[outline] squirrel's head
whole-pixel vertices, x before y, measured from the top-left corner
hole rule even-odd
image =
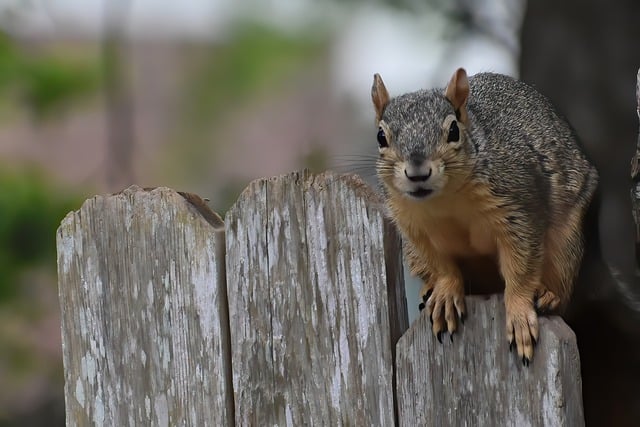
[[[419,200],[426,199],[443,191],[447,186],[459,184],[468,171],[469,148],[470,142],[466,129],[468,122],[466,105],[469,94],[469,84],[465,70],[460,68],[454,74],[444,92],[437,90],[424,90],[390,98],[380,76],[375,73],[372,89],[372,99],[375,109],[378,128],[377,139],[379,150],[379,159],[377,163],[377,173],[388,192]]]

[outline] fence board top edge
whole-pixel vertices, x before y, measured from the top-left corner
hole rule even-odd
[[[179,200],[184,200],[196,210],[203,219],[213,227],[215,231],[224,231],[224,222],[220,215],[209,207],[203,198],[193,193],[178,191],[168,187],[141,187],[137,185],[132,185],[118,192],[104,195],[95,195],[85,200],[78,209],[70,211],[62,220],[57,232],[60,233],[61,228],[74,220],[76,216],[90,208],[94,204],[102,202],[112,198],[122,198],[127,199],[129,203],[133,203],[137,195],[143,194],[147,194],[152,197],[156,197]],[[179,196],[181,199],[174,199]]]
[[[249,194],[256,191],[260,187],[272,182],[276,182],[280,180],[292,180],[306,187],[327,185],[333,183],[344,184],[354,191],[356,196],[365,199],[370,207],[378,208],[384,213],[383,201],[380,195],[357,175],[353,174],[338,173],[330,170],[315,174],[306,169],[300,171],[296,171],[285,174],[253,180],[242,192],[228,211],[232,212],[238,203]],[[179,195],[186,201],[217,231],[224,231],[225,222],[219,214],[210,208],[203,198],[196,194],[182,191],[178,191],[168,187],[141,187],[134,184],[118,192],[104,195],[95,195],[85,200],[78,209],[70,211],[62,220],[58,232],[63,225],[70,222],[82,211],[88,209],[90,205],[101,202],[113,197],[117,198],[121,197],[133,201],[136,195],[141,193],[160,194],[169,197]]]
[[[335,183],[345,185],[350,189],[354,191],[355,195],[366,200],[368,206],[378,208],[384,212],[383,201],[380,195],[357,174],[344,173],[340,173],[329,170],[318,173],[313,173],[305,169],[275,176],[259,178],[250,182],[240,194],[227,213],[232,215],[240,202],[258,192],[261,187],[281,181],[293,181],[293,183],[301,185],[306,189],[314,186],[321,187],[325,185],[330,185]]]

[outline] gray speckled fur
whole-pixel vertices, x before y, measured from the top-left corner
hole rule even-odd
[[[515,221],[523,220],[535,226],[532,232],[543,233],[548,221],[562,221],[562,215],[572,206],[587,206],[595,191],[598,178],[597,173],[584,154],[570,125],[555,110],[548,100],[529,85],[504,75],[489,73],[483,73],[469,77],[470,92],[467,105],[468,121],[466,150],[471,158],[474,179],[487,182],[495,195],[511,207]],[[391,99],[384,112],[382,118],[392,131],[397,148],[405,159],[412,153],[421,153],[427,158],[442,136],[441,124],[446,116],[454,113],[453,105],[444,97],[444,89],[431,89],[405,94]],[[517,218],[524,214],[527,218]]]

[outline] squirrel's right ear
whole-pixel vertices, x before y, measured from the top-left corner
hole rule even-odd
[[[445,96],[452,104],[456,113],[457,119],[465,123],[467,122],[466,104],[469,94],[469,84],[466,72],[463,68],[459,68],[453,75],[445,91]]]
[[[371,91],[371,95],[375,110],[376,116],[376,122],[380,121],[385,108],[389,101],[389,95],[380,75],[376,73],[374,77],[373,83]]]

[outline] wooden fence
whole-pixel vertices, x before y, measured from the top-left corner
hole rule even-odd
[[[149,190],[132,187],[118,194],[90,199],[63,220],[57,238],[67,425],[145,426],[149,425],[237,426],[269,425],[440,426],[458,425],[583,426],[579,357],[573,332],[558,318],[542,318],[540,339],[532,366],[525,368],[508,350],[504,330],[504,310],[501,297],[467,297],[468,320],[453,342],[438,343],[424,314],[408,327],[400,243],[376,195],[356,177],[330,174],[312,175],[306,172],[255,181],[245,190],[223,221],[198,197],[164,188]]]

